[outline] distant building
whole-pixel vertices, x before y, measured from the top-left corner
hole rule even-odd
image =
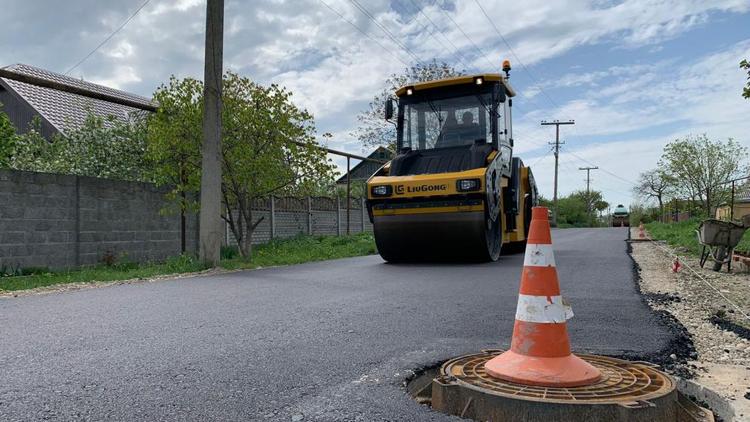
[[[352,181],[365,181],[383,165],[381,164],[369,161],[361,161],[352,168],[349,173]],[[391,160],[393,157],[393,153],[385,147],[379,147],[367,156],[369,158],[379,160],[385,162]],[[345,174],[337,180],[337,184],[347,184],[347,174]]]
[[[731,208],[732,203],[728,201],[719,205],[715,211],[715,219],[730,220],[730,216],[735,220],[740,220],[746,215],[750,214],[750,184],[745,183],[737,186],[734,195],[735,195],[733,203],[734,209]]]
[[[30,124],[35,117],[39,117],[41,126],[40,131],[45,138],[49,139],[56,134],[80,127],[90,113],[105,118],[111,116],[123,122],[144,113],[142,110],[101,100],[85,97],[75,94],[29,84],[0,77],[0,96],[1,110],[7,114],[19,133],[27,132]],[[70,86],[77,87],[129,100],[148,103],[149,99],[133,94],[73,78],[25,64],[14,64],[3,69],[53,81]]]

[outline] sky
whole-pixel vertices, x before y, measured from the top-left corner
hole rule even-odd
[[[383,87],[386,78],[419,61],[441,60],[467,73],[498,72],[503,59],[512,60],[511,81],[519,95],[514,99],[514,153],[531,166],[543,196],[552,198],[554,161],[548,142],[554,140],[554,126],[540,126],[540,120],[575,120],[575,125],[561,127],[559,195],[585,188],[585,173],[580,167],[599,166],[591,172],[591,189],[600,190],[612,205],[634,203],[633,187],[640,173],[655,167],[665,143],[688,134],[706,133],[711,139],[733,138],[750,148],[750,102],[740,96],[746,77],[737,65],[742,58],[750,58],[750,0],[499,1],[487,0],[226,0],[224,67],[263,84],[278,83],[293,91],[292,101],[314,113],[318,134],[333,133],[329,147],[359,154],[370,153],[350,134],[357,126],[356,116]],[[205,0],[151,0],[117,33],[77,67],[74,67],[144,4],[144,0],[82,0],[50,1],[0,0],[0,67],[21,62],[149,97],[169,76],[202,78],[205,13]]]

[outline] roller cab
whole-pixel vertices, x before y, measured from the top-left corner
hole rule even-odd
[[[536,204],[536,189],[530,169],[512,155],[511,99],[515,94],[506,77],[499,74],[482,74],[422,83],[403,87],[397,91],[398,107],[386,104],[386,117],[397,121],[397,155],[374,174],[367,182],[367,206],[379,252],[386,261],[451,261],[456,260],[495,261],[502,250],[516,249],[525,243],[532,206]]]

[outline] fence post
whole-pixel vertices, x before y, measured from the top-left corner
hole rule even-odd
[[[269,221],[270,231],[270,238],[272,239],[276,236],[275,213],[275,197],[271,195],[269,199],[270,203]]]
[[[364,197],[360,197],[360,208],[361,214],[360,212],[361,222],[361,232],[365,233],[365,201]]]
[[[309,195],[307,198],[307,227],[308,235],[312,235],[313,233],[312,207],[311,198]]]
[[[735,193],[735,182],[734,180],[732,181],[731,194],[730,214],[730,221],[734,220],[733,219],[734,213]]]
[[[342,235],[341,224],[341,203],[340,196],[336,194],[336,230],[337,236],[341,236]]]

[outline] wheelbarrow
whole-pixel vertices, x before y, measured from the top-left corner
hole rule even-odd
[[[741,240],[745,232],[750,225],[750,216],[744,216],[742,223],[712,219],[703,220],[696,231],[699,243],[703,246],[700,259],[700,266],[703,267],[709,258],[713,261],[713,271],[720,271],[724,264],[728,264],[728,271],[731,272],[731,263],[733,250]]]

